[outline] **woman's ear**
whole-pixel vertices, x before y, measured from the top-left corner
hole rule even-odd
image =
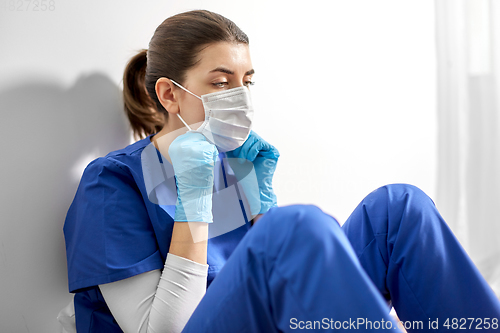
[[[155,90],[159,101],[165,109],[170,114],[175,114],[179,112],[179,106],[177,98],[178,96],[174,91],[174,84],[168,78],[162,77],[157,80],[155,86]]]

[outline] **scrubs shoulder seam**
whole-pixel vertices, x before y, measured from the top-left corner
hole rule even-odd
[[[136,149],[130,152],[130,156],[139,154],[139,152],[142,152],[145,148],[146,147],[150,144],[152,144],[152,142],[149,142],[149,143],[143,146],[139,147]]]
[[[128,164],[121,161],[120,157],[125,156],[131,157],[134,158],[138,156],[140,157],[146,146],[148,145],[140,147],[139,148],[129,153],[109,154],[103,157],[110,161],[112,161],[115,165],[121,169],[121,170],[126,171],[123,167],[120,166],[120,164],[123,164],[128,166]]]
[[[112,163],[117,167],[124,172],[129,173],[128,170],[126,170],[119,165],[115,159],[111,158],[111,156],[105,158]]]

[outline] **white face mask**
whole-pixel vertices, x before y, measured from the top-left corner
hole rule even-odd
[[[173,80],[170,80],[177,86],[201,100],[203,104],[205,113],[205,120],[197,130],[192,130],[179,114],[177,114],[180,119],[190,131],[202,133],[208,141],[216,146],[220,152],[231,151],[243,145],[248,137],[251,130],[253,117],[253,110],[250,93],[247,87],[240,87],[213,93],[203,95],[199,97]]]

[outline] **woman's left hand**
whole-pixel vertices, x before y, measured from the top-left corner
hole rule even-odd
[[[277,199],[272,186],[272,180],[280,154],[276,148],[264,140],[252,130],[249,136],[242,146],[232,151],[226,153],[229,163],[234,172],[236,177],[242,186],[250,205],[252,216],[259,214],[263,214],[273,207],[277,205]],[[252,165],[255,177],[251,177],[252,173]],[[248,162],[251,162],[250,167]]]

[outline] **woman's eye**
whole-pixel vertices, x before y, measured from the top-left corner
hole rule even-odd
[[[212,83],[214,86],[223,88],[224,86],[228,84],[228,82],[215,82],[217,83]]]
[[[212,83],[212,85],[217,87],[222,88],[226,87],[229,83],[227,82],[214,82],[216,83]],[[255,82],[251,81],[245,81],[244,84],[246,87],[251,86],[255,84]]]

